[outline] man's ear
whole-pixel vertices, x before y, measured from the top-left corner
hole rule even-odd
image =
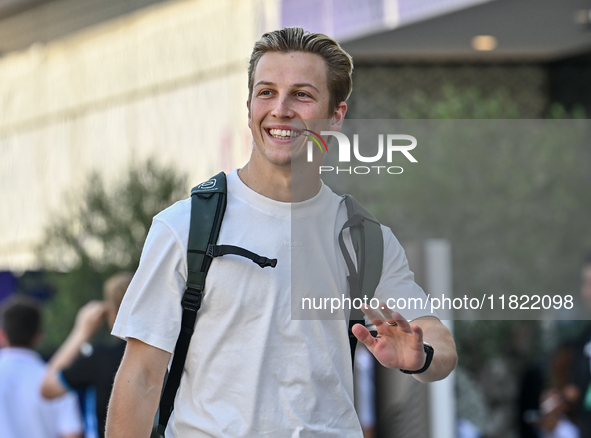
[[[0,348],[4,348],[9,346],[8,339],[6,334],[4,330],[0,328]]]
[[[348,108],[347,104],[344,101],[339,103],[332,116],[331,121],[331,130],[336,131],[340,131]]]
[[[34,336],[32,342],[32,346],[34,346],[38,345],[42,342],[43,338],[43,333],[40,331],[38,331]]]

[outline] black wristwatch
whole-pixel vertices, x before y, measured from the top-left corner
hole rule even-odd
[[[423,346],[424,350],[426,354],[426,358],[425,363],[421,369],[417,370],[406,370],[400,369],[400,371],[406,374],[419,374],[425,372],[429,367],[432,361],[433,357],[434,351],[433,347],[429,344],[425,342],[424,341]]]

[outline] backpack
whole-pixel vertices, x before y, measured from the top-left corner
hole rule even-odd
[[[261,256],[246,249],[230,245],[216,245],[226,207],[227,190],[225,173],[221,172],[208,180],[191,189],[191,214],[187,256],[188,273],[185,291],[181,302],[183,310],[182,314],[181,329],[177,341],[170,370],[162,394],[159,408],[158,433],[163,436],[170,416],[174,407],[174,401],[180,382],[190,342],[194,329],[197,313],[201,305],[207,272],[214,257],[233,254],[248,258],[263,268],[276,266],[277,260]],[[351,300],[365,296],[372,299],[381,277],[383,254],[383,237],[379,222],[350,195],[344,195],[348,219],[343,226],[338,237],[339,245],[344,257],[349,274],[347,278],[349,286]],[[352,361],[353,363],[357,339],[352,333],[352,326],[357,323],[365,324],[363,311],[353,308],[350,315],[348,330]],[[359,270],[355,266],[343,240],[343,231],[349,228]]]

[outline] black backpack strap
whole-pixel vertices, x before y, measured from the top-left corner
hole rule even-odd
[[[163,436],[169,419],[174,407],[174,400],[179,387],[191,339],[193,334],[198,310],[201,305],[207,272],[214,257],[233,254],[248,258],[263,268],[268,266],[275,267],[278,260],[264,257],[242,248],[230,245],[216,245],[226,207],[227,192],[226,187],[226,175],[221,172],[209,180],[191,189],[191,214],[187,256],[188,273],[186,287],[181,303],[183,308],[180,333],[175,347],[172,363],[160,402],[159,410],[158,433]]]
[[[343,195],[347,209],[348,219],[343,226],[338,237],[339,245],[347,266],[349,274],[347,278],[352,302],[356,298],[367,297],[368,302],[372,298],[381,278],[383,259],[383,236],[380,224],[374,216],[370,213],[350,195]],[[357,339],[352,332],[352,326],[358,323],[365,325],[364,313],[360,310],[352,307],[349,322],[348,331],[351,350],[352,363],[354,363],[354,358]],[[346,228],[350,229],[351,238],[355,252],[358,270],[356,269],[350,254],[346,247],[343,237],[343,233]]]
[[[238,255],[247,258],[251,260],[262,268],[267,267],[275,267],[277,263],[277,259],[270,259],[266,257],[262,256],[250,251],[243,248],[231,245],[209,245],[207,251],[207,255],[211,257],[216,257],[225,255],[230,254]]]
[[[186,287],[181,303],[183,309],[182,314],[181,329],[178,337],[170,370],[160,402],[158,432],[163,436],[169,419],[174,407],[174,401],[180,382],[190,342],[194,329],[197,313],[201,305],[206,276],[213,257],[207,255],[208,246],[214,244],[217,240],[226,206],[226,175],[221,172],[209,180],[193,188],[191,192],[191,213],[187,260],[188,272]]]

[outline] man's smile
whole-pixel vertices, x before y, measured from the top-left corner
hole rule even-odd
[[[295,130],[289,129],[285,129],[269,128],[271,129],[266,129],[269,135],[277,139],[284,140],[292,139],[296,138],[301,135],[301,132]]]

